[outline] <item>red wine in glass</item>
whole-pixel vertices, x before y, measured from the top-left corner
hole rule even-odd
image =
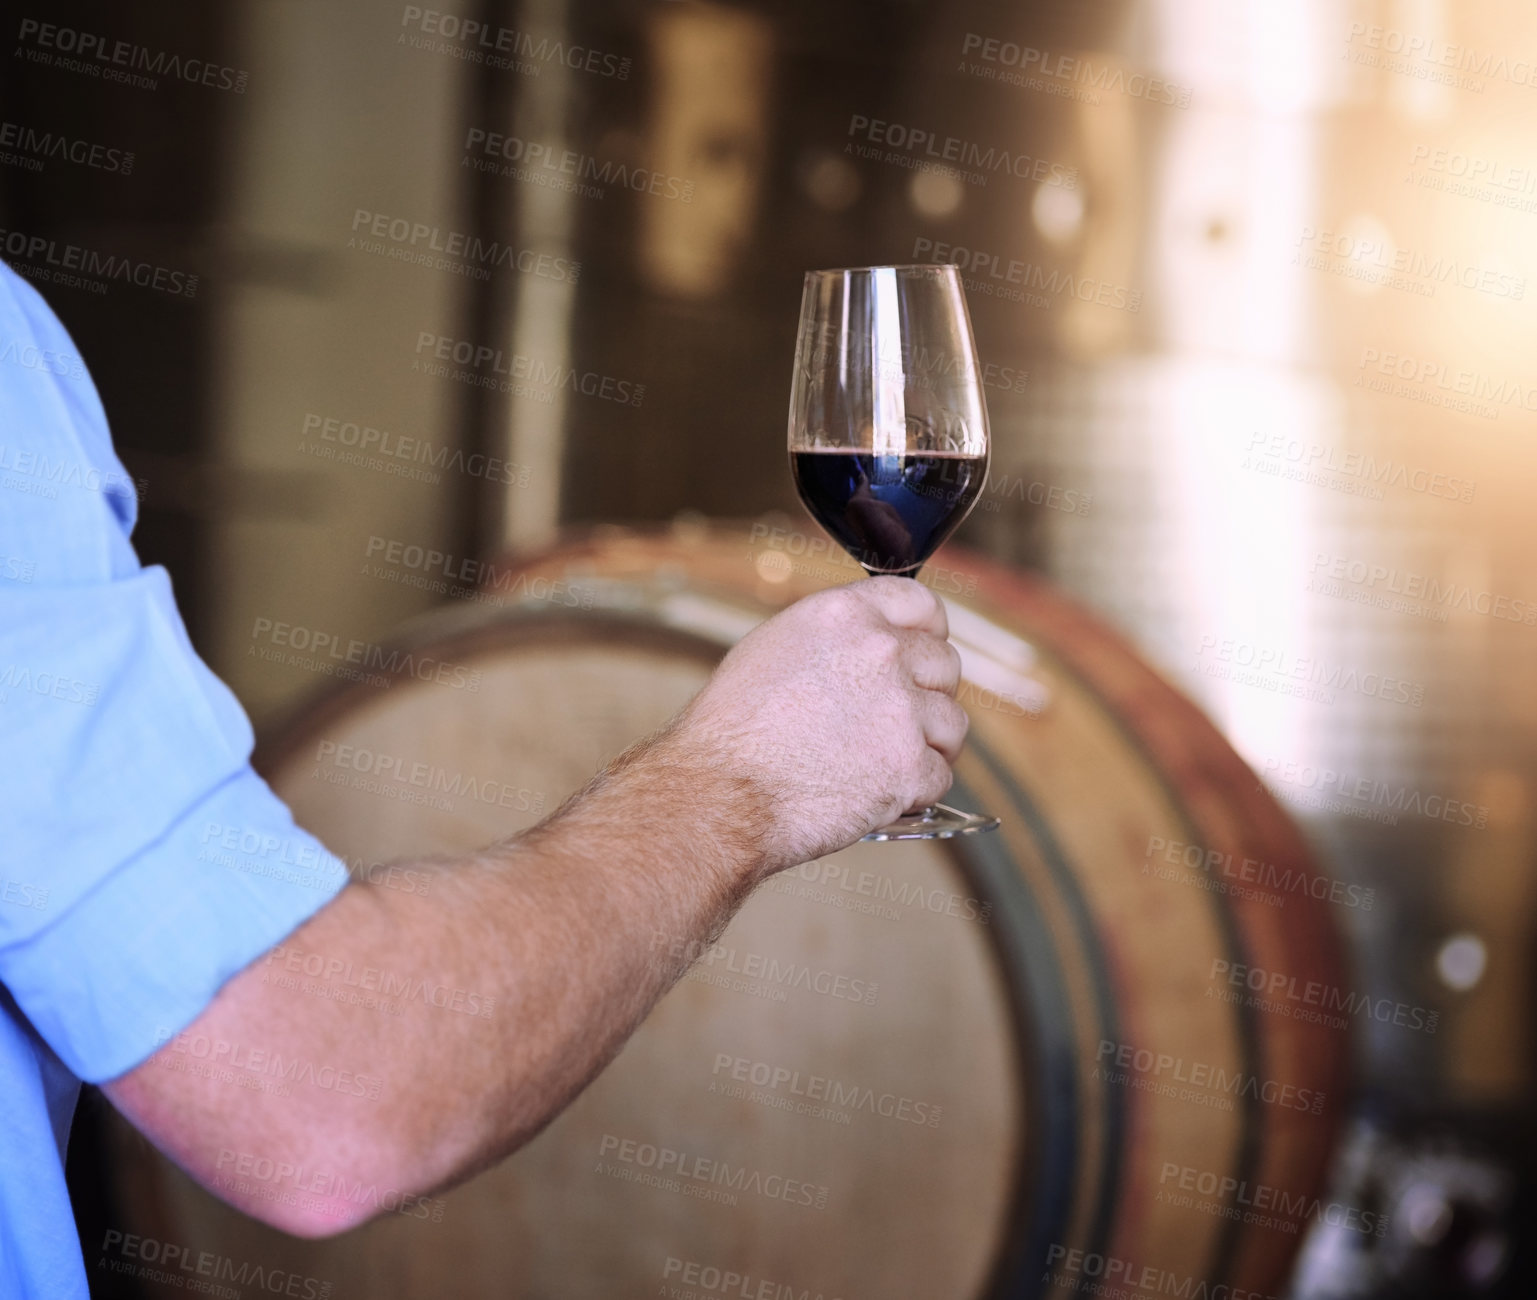
[[[789,447],[793,476],[802,501],[820,524],[869,574],[911,577],[969,513],[986,484],[989,445],[987,415],[970,322],[958,271],[951,265],[873,267],[809,272],[805,281],[790,406]],[[943,838],[997,828],[998,819],[938,805],[911,811],[865,839]]]
[[[815,518],[868,572],[911,577],[966,516],[982,490],[987,470],[987,457],[949,453],[914,453],[890,456],[824,449],[792,453],[792,470],[801,499]]]

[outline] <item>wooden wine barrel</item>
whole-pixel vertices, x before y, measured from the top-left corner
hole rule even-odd
[[[425,1207],[417,1202],[341,1239],[292,1241],[230,1212],[141,1144],[122,1138],[115,1172],[121,1200],[146,1234],[329,1282],[333,1297],[924,1297],[1019,1297],[1106,1282],[1153,1294],[1200,1294],[1200,1282],[1274,1292],[1308,1226],[1344,1104],[1345,1031],[1310,1019],[1304,1005],[1251,992],[1253,972],[1336,990],[1348,981],[1318,878],[1295,828],[1206,719],[1097,620],[1042,582],[948,550],[927,571],[949,606],[973,728],[950,801],[1001,815],[999,832],[941,843],[862,844],[766,883],[600,1078],[517,1156]],[[699,688],[724,650],[754,624],[805,592],[859,576],[841,557],[794,553],[795,535],[695,526],[649,536],[609,530],[491,570],[480,596],[407,631],[402,648],[480,673],[475,691],[409,676],[326,695],[262,748],[262,766],[302,823],[355,863],[470,848],[533,823],[628,743],[664,722]]]

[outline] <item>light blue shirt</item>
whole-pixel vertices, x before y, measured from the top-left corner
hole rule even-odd
[[[315,912],[347,882],[346,866],[294,825],[287,809],[248,765],[254,737],[241,705],[192,650],[163,568],[141,566],[128,540],[137,513],[134,487],[114,453],[100,399],[67,333],[33,288],[0,263],[0,1109],[0,1297],[87,1298],[86,1277],[64,1179],[64,1152],[81,1079],[98,1082],[128,1071],[198,1016],[224,982]]]

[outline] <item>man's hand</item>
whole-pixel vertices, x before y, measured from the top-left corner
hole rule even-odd
[[[951,770],[968,730],[968,716],[953,698],[960,679],[960,657],[948,640],[948,622],[942,602],[912,579],[879,576],[805,598],[751,632],[726,657],[712,679],[673,726],[684,750],[748,775],[768,796],[771,823],[762,829],[766,874],[836,851],[911,808],[934,802],[951,787]]]
[[[187,1070],[176,1040],[103,1088],[122,1112],[196,1179],[243,1210],[293,1233],[326,1236],[377,1212],[335,1193],[290,1205],[220,1178],[221,1163],[243,1155],[326,1172],[340,1186],[373,1185],[413,1197],[452,1184],[510,1152],[546,1125],[614,1055],[654,1003],[714,939],[755,884],[773,871],[842,847],[908,808],[941,796],[966,730],[966,716],[953,699],[960,666],[939,600],[910,579],[878,578],[808,597],[743,638],[688,708],[656,739],[631,749],[537,827],[461,859],[416,863],[435,878],[428,898],[352,883],[284,942],[336,969],[380,969],[410,981],[474,991],[497,1011],[492,1019],[451,1014],[413,998],[387,1019],[360,1004],[267,980],[270,953],[230,979],[185,1034],[325,1070],[325,1076],[376,1079],[376,1096],[297,1083],[289,1096],[239,1087],[239,1081]]]

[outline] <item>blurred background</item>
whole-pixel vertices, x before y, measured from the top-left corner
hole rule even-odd
[[[1002,4],[835,0],[780,5],[462,0],[455,6],[231,0],[223,5],[63,3],[13,9],[0,101],[0,214],[4,257],[42,291],[68,327],[101,392],[124,464],[141,485],[140,556],[168,567],[197,646],[263,727],[316,687],[313,674],[260,657],[262,619],[370,642],[452,597],[454,566],[547,545],[572,528],[736,519],[816,535],[795,499],[783,446],[801,273],[811,267],[936,261],[962,266],[985,373],[995,448],[988,491],[956,540],[1009,566],[1041,573],[1106,619],[1202,708],[1299,823],[1332,874],[1372,904],[1336,908],[1362,986],[1440,1014],[1434,1035],[1368,1023],[1354,1043],[1355,1122],[1336,1159],[1340,1185],[1376,1180],[1406,1207],[1391,1259],[1318,1231],[1301,1253],[1297,1295],[1484,1294],[1517,1285],[1531,1165],[1537,593],[1537,283],[1537,10],[1511,0],[1143,0]],[[61,275],[36,241],[72,244],[158,269],[141,283]],[[143,51],[110,73],[77,49],[83,33]]]

